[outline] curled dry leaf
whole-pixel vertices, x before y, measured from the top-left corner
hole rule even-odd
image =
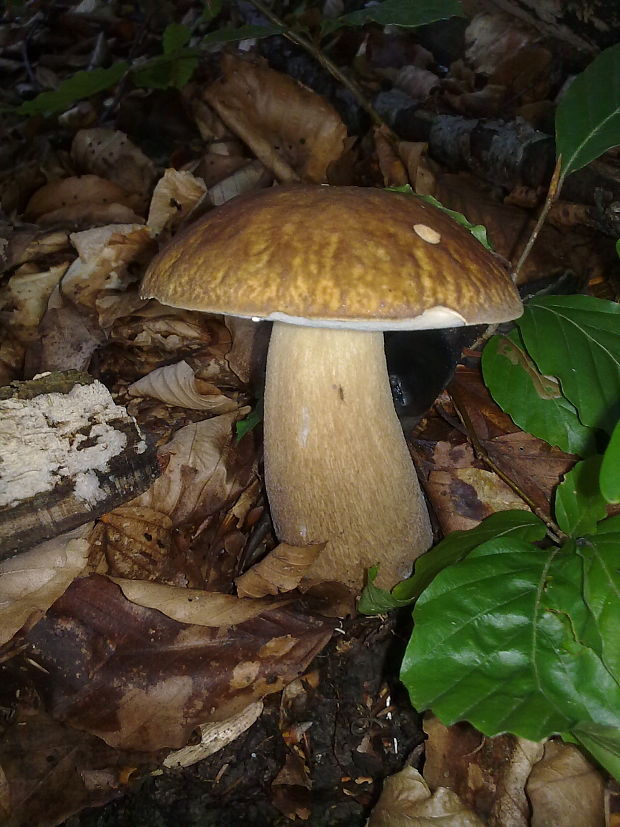
[[[186,219],[205,197],[207,190],[205,183],[190,172],[167,169],[155,187],[151,201],[147,221],[147,225],[155,236],[160,235],[165,228],[167,233],[172,233],[182,221]]]
[[[252,726],[261,714],[263,709],[263,701],[257,701],[249,705],[241,712],[223,721],[198,726],[201,741],[197,744],[192,744],[170,754],[164,759],[163,766],[170,768],[185,767],[192,765],[222,749],[234,741]]]
[[[40,224],[47,224],[77,221],[83,225],[89,224],[128,223],[141,223],[142,219],[133,212],[137,199],[117,184],[95,175],[86,175],[66,178],[49,182],[34,193],[26,206],[25,217]]]
[[[117,318],[110,331],[110,337],[112,341],[135,348],[156,348],[166,353],[174,353],[185,347],[195,347],[209,342],[208,318],[207,314],[167,307],[153,300],[145,306],[133,312],[130,318]]]
[[[347,131],[338,114],[322,97],[291,78],[271,69],[263,62],[246,60],[227,54],[222,57],[223,77],[206,89],[203,95],[228,127],[250,147],[260,161],[283,182],[302,180],[317,183],[326,182],[329,165],[341,157],[346,147]]]
[[[50,257],[64,250],[70,256],[70,246],[68,232],[64,230],[50,230],[37,228],[33,226],[17,229],[10,234],[1,271],[4,272],[15,268],[27,262],[43,260],[46,264]]]
[[[91,548],[89,563],[92,570],[138,580],[148,580],[156,578],[161,582],[184,584],[185,574],[175,559],[173,552],[172,523],[170,517],[152,508],[129,505],[111,510],[101,518],[90,538]]]
[[[195,589],[186,589],[150,582],[112,578],[119,586],[127,599],[141,606],[158,610],[178,622],[216,628],[237,625],[258,616],[264,612],[282,606],[282,600],[265,599],[259,600],[251,600],[232,595]]]
[[[0,644],[6,644],[33,614],[44,613],[86,567],[89,545],[84,537],[93,525],[90,523],[66,534],[47,541],[27,551],[0,563]]]
[[[545,744],[543,758],[534,765],[527,782],[526,791],[532,807],[532,815],[530,823],[533,827],[542,827],[549,825],[569,824],[573,827],[588,827],[605,824],[604,782],[601,775],[575,746],[558,741],[550,741]]]
[[[253,381],[261,385],[264,380],[268,347],[270,334],[270,325],[253,323],[250,319],[231,316],[225,316],[224,321],[231,334],[232,344],[226,355],[226,360],[230,368],[244,385],[248,385]]]
[[[70,265],[64,262],[41,272],[34,264],[23,264],[11,277],[5,287],[0,289],[0,311],[9,308],[2,314],[7,316],[6,322],[11,334],[18,338],[20,342],[27,343],[35,340],[38,335],[37,328],[45,313],[50,296]]]
[[[129,193],[136,195],[137,201],[133,208],[146,207],[156,173],[154,164],[142,151],[135,146],[123,132],[104,128],[81,129],[75,136],[71,148],[71,155],[74,162],[82,171],[101,176],[117,184]]]
[[[76,369],[87,370],[93,353],[105,340],[105,335],[91,315],[81,312],[65,298],[57,286],[50,297],[47,309],[38,329],[38,340],[31,343],[27,355],[27,362],[30,375],[48,371]]]
[[[228,413],[239,407],[235,401],[218,392],[212,384],[196,378],[192,369],[187,362],[182,361],[172,365],[164,366],[153,371],[130,386],[127,393],[132,396],[150,396],[167,404],[217,414]]]
[[[326,543],[320,543],[303,547],[293,546],[285,543],[281,543],[245,573],[236,579],[237,590],[240,597],[250,597],[257,598],[269,594],[274,595],[292,590],[297,587],[318,556],[325,549]]]
[[[219,206],[238,195],[269,186],[273,183],[273,175],[258,159],[245,163],[234,172],[210,187],[208,197],[210,203],[215,206]]]
[[[428,736],[426,744],[425,778],[432,789],[441,786],[449,787],[491,827],[527,827],[529,823],[529,804],[525,792],[525,785],[533,765],[539,760],[543,753],[543,745],[507,734],[490,739],[467,724],[463,723],[447,727],[435,717],[430,715],[425,718],[424,728]]]
[[[236,411],[191,424],[177,431],[171,441],[160,449],[159,454],[167,464],[164,472],[151,488],[130,504],[139,508],[146,506],[169,516],[174,526],[190,521],[202,520],[232,501],[249,482],[253,474],[253,460],[244,455],[242,444],[237,445],[234,436],[234,423],[250,411],[247,406]]]
[[[48,672],[41,676],[41,689],[52,717],[96,735],[115,747],[145,750],[183,747],[196,725],[228,719],[267,694],[281,690],[286,683],[298,676],[331,636],[330,623],[286,609],[273,610],[233,627],[213,629],[202,626],[181,624],[152,609],[143,608],[125,599],[118,585],[98,575],[76,580],[28,635],[32,658]]]
[[[368,820],[367,827],[425,827],[432,825],[447,827],[484,827],[484,823],[470,810],[465,807],[454,792],[444,787],[438,787],[432,795],[429,787],[419,772],[412,767],[406,768],[385,780],[383,791]]]
[[[70,238],[78,253],[78,257],[71,265],[63,277],[61,288],[64,296],[79,306],[94,310],[100,291],[125,290],[130,283],[137,281],[138,277],[132,269],[136,264],[146,260],[153,251],[153,240],[148,228],[134,224],[114,224],[72,234]]]

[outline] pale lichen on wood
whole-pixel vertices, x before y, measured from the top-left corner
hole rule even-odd
[[[27,382],[18,382],[3,389],[0,398],[0,558],[87,522],[145,490],[157,474],[155,453],[149,449],[135,422],[121,406],[116,405],[104,385],[85,374],[72,371],[43,375]]]

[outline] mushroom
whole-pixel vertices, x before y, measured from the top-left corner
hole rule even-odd
[[[443,212],[412,195],[365,188],[298,185],[274,188],[238,198],[211,212],[180,234],[156,257],[145,274],[141,294],[172,306],[274,322],[267,360],[264,415],[265,483],[275,530],[280,540],[296,546],[329,541],[307,574],[310,581],[337,580],[359,590],[368,567],[379,564],[378,585],[390,587],[410,573],[414,560],[431,546],[432,538],[429,518],[417,477],[393,404],[384,353],[383,331],[449,327],[510,320],[522,314],[522,304],[503,262]]]

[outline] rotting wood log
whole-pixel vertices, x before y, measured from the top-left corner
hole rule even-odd
[[[144,491],[159,474],[155,450],[147,444],[134,419],[128,415],[123,407],[116,405],[105,386],[87,374],[76,371],[47,373],[28,381],[15,382],[0,389],[0,560],[94,519]]]

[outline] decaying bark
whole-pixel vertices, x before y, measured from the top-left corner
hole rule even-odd
[[[106,387],[88,375],[73,370],[42,375],[30,381],[17,382],[0,389],[0,559],[72,529],[99,516],[144,491],[158,474],[155,452],[148,447],[135,422],[122,407],[116,405]]]

